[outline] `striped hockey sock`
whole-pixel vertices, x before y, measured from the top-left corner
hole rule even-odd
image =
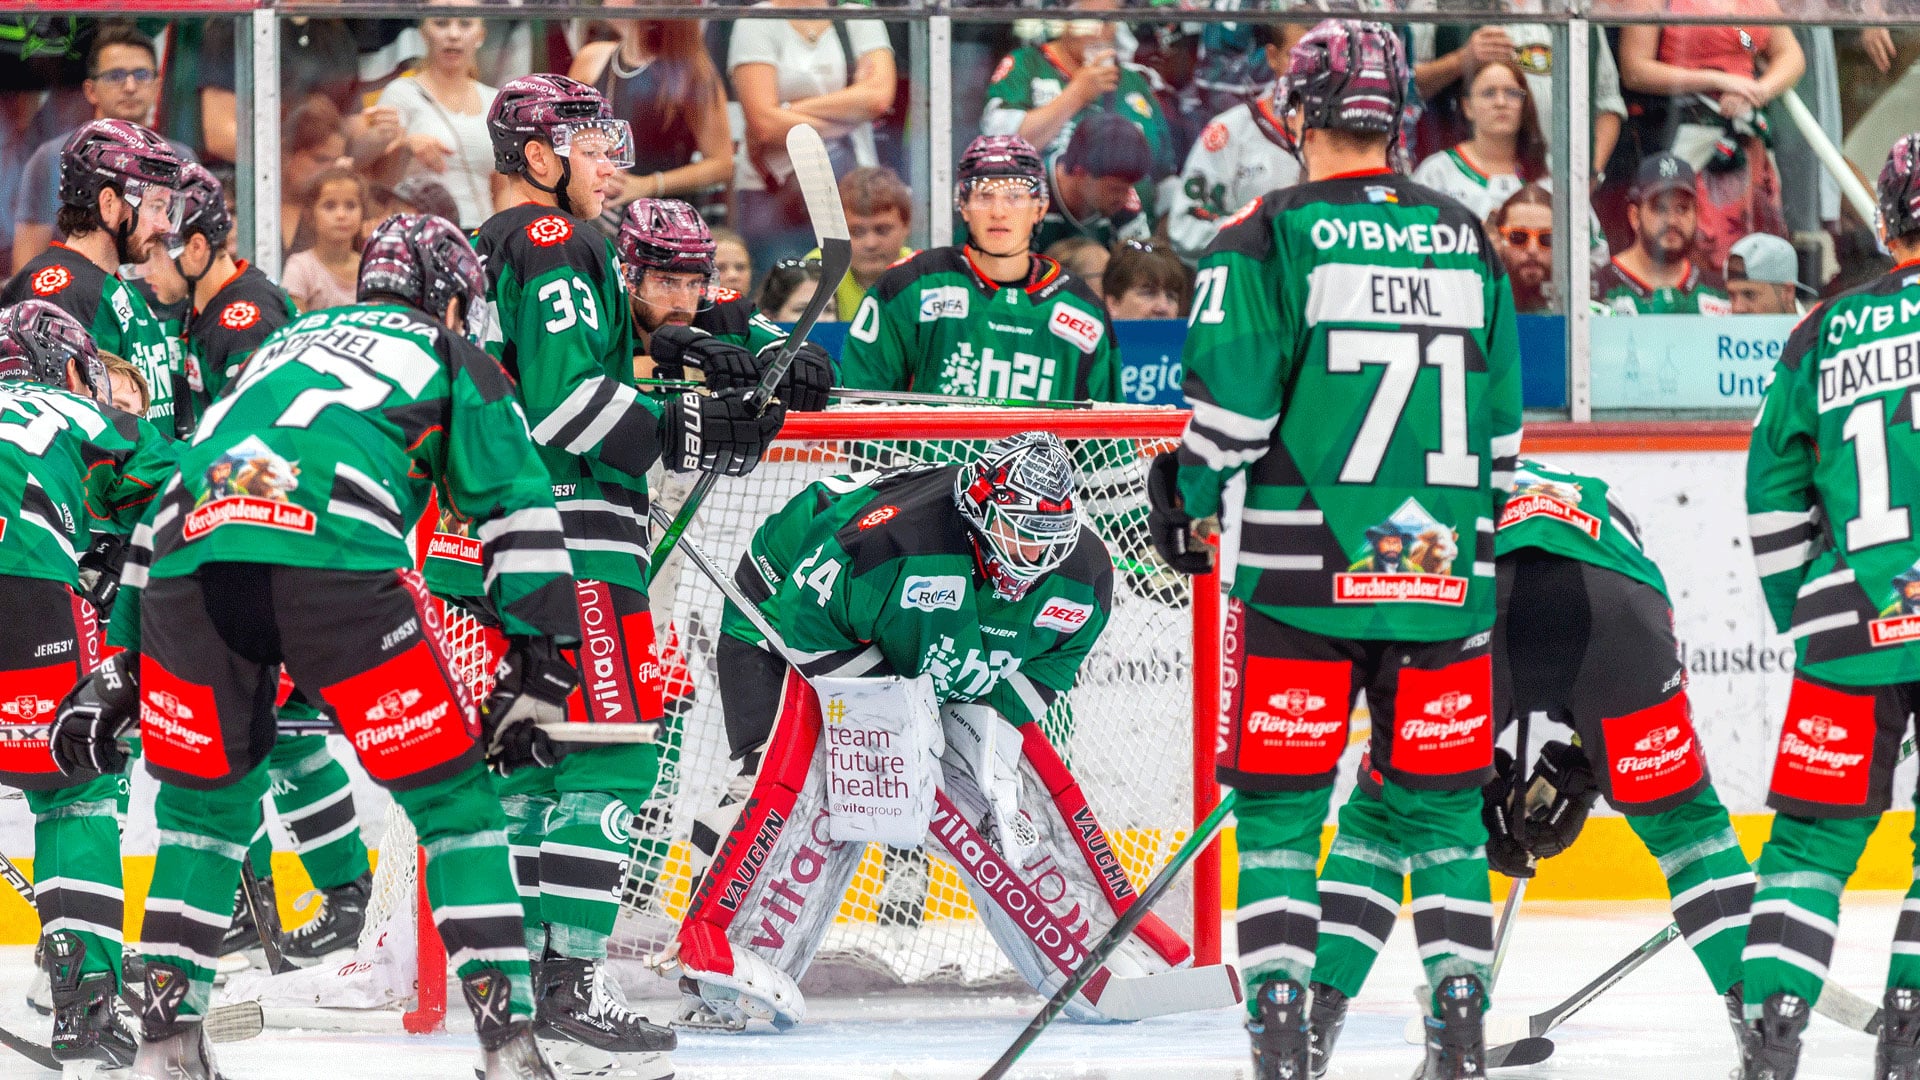
[[[619,908],[631,852],[631,811],[617,795],[603,792],[564,792],[549,819],[547,833],[539,848],[540,909],[547,926],[547,946],[563,956],[584,959],[603,959]]]
[[[1359,993],[1371,968],[1395,926],[1404,896],[1407,862],[1396,846],[1387,841],[1391,834],[1383,801],[1357,788],[1340,810],[1338,829],[1318,882],[1321,908],[1320,943],[1313,979],[1352,997]]]
[[[119,824],[116,817],[117,776],[105,776],[57,791],[25,791],[29,808],[34,812],[35,890],[43,934],[64,930],[78,934],[86,948],[81,969],[83,974],[110,970],[118,978],[124,916]]]
[[[1245,983],[1248,1014],[1256,1015],[1259,986],[1269,981],[1291,979],[1305,986],[1313,970],[1321,905],[1314,878],[1321,828],[1331,795],[1330,789],[1302,792],[1241,792],[1237,809],[1239,856],[1237,931],[1240,969]]]
[[[160,786],[154,803],[160,842],[142,930],[142,951],[148,959],[164,961],[187,972],[191,984],[180,1012],[202,1016],[209,1004],[218,953],[232,916],[241,863],[262,822],[261,801],[269,784],[264,764],[230,786],[212,791],[193,791],[166,784]]]
[[[1481,799],[1479,789],[1445,792],[1405,789],[1389,781],[1383,785],[1383,796],[1393,837],[1407,853],[1412,899],[1413,924],[1429,986],[1437,988],[1447,977],[1473,974],[1486,986],[1492,961],[1493,919],[1485,851],[1486,833],[1480,817]]]
[[[1744,997],[1748,1020],[1760,1019],[1765,1001],[1775,993],[1788,992],[1816,1003],[1829,968],[1836,935],[1841,892],[1878,821],[1877,816],[1847,819],[1812,819],[1783,814],[1776,815],[1773,831],[1757,865],[1758,881],[1743,958]]]
[[[272,796],[277,814],[292,836],[294,848],[316,889],[333,889],[357,879],[369,869],[368,851],[360,835],[348,774],[327,748],[325,736],[282,736],[268,758]]]
[[[1755,878],[1721,804],[1711,787],[1690,801],[1662,814],[1627,817],[1628,823],[1659,862],[1668,883],[1675,922],[1704,967],[1716,992],[1723,994],[1741,979],[1741,954],[1748,937],[1749,911],[1754,900]]]
[[[507,794],[500,799],[506,822],[512,869],[518,897],[523,907],[523,940],[530,953],[537,957],[543,955],[548,941],[542,909],[540,881],[540,845],[546,834],[549,817],[558,800],[550,796],[523,794]]]

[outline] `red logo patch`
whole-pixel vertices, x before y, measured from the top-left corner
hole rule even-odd
[[[1869,796],[1874,743],[1877,731],[1873,696],[1849,694],[1796,679],[1792,688],[1771,783],[1771,792],[1793,799],[1827,805],[1863,805]]]
[[[526,231],[529,238],[534,244],[545,247],[554,246],[564,242],[571,236],[572,228],[569,222],[557,215],[548,215],[535,220],[527,226]]]
[[[1002,80],[1012,72],[1014,65],[1014,61],[1011,55],[1002,58],[990,78],[990,84]]]
[[[47,267],[36,273],[30,280],[30,287],[35,295],[44,297],[59,293],[71,284],[72,276],[69,269],[56,265]]]
[[[150,653],[141,658],[141,692],[140,715],[144,754],[154,766],[191,776],[210,779],[227,776],[229,765],[213,693],[209,687],[191,683],[167,670]]]
[[[1396,698],[1390,765],[1405,773],[1432,776],[1454,775],[1484,768],[1491,764],[1494,736],[1491,714],[1491,656],[1482,656],[1435,670],[1402,668]]]
[[[11,671],[7,674],[7,691],[0,698],[0,770],[13,773],[44,774],[57,772],[48,747],[48,739],[59,701],[74,684],[77,666],[70,660],[39,668]]]
[[[732,289],[717,285],[714,289],[714,300],[718,303],[727,303],[739,300],[742,294]]]
[[[1221,230],[1235,226],[1245,221],[1257,211],[1262,203],[1263,197],[1257,196],[1221,222]]]
[[[1320,775],[1334,770],[1347,744],[1352,691],[1350,663],[1343,661],[1282,660],[1249,656],[1245,662],[1245,687],[1237,730],[1230,734],[1229,765],[1241,771],[1266,775]]]
[[[650,613],[640,612],[617,616],[609,587],[600,581],[582,580],[575,582],[577,606],[583,628],[581,649],[567,651],[581,672],[582,684],[567,700],[567,718],[570,723],[596,724],[601,723],[638,724],[657,723],[664,714],[664,685]]]
[[[1692,727],[1685,693],[1680,693],[1659,704],[1627,716],[1603,719],[1602,726],[1607,749],[1614,798],[1624,803],[1650,803],[1685,790],[1699,780],[1703,773],[1697,739]]]
[[[877,509],[862,517],[858,523],[858,529],[863,531],[882,524],[896,516],[899,509],[891,504]]]
[[[317,518],[312,511],[293,503],[247,496],[229,496],[203,505],[188,514],[183,525],[183,540],[193,541],[224,525],[243,524],[281,529],[307,535],[315,533]]]
[[[427,558],[443,558],[467,564],[480,565],[482,561],[482,545],[479,539],[452,533],[436,532],[431,538],[427,552]]]
[[[1216,153],[1222,150],[1229,144],[1229,131],[1223,123],[1214,122],[1208,125],[1203,132],[1201,142],[1207,151]]]
[[[372,778],[389,781],[415,775],[460,757],[474,747],[474,736],[461,702],[457,700],[424,637],[403,652],[368,671],[325,688],[321,694],[336,713],[343,729]]]
[[[219,316],[219,325],[231,330],[243,330],[253,327],[261,320],[261,309],[256,305],[247,301],[237,301],[228,305]]]

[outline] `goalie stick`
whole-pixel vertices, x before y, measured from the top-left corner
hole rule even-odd
[[[1064,410],[1090,408],[1093,403],[1078,401],[1050,401],[943,394],[928,392],[860,389],[835,385],[829,389],[829,397],[837,399],[885,403],[1008,408],[1038,408]],[[637,386],[649,389],[685,390],[704,386],[702,382],[689,379],[636,379]]]
[[[756,413],[762,411],[795,358],[799,348],[831,300],[850,267],[851,252],[850,235],[831,162],[818,132],[804,123],[788,130],[786,147],[813,226],[821,257],[820,279],[811,299],[772,363],[763,374],[749,401]],[[721,475],[717,470],[704,471],[664,532],[651,557],[650,565],[660,567],[678,542]]]

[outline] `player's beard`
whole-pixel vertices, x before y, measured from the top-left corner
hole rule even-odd
[[[632,299],[636,322],[650,335],[664,326],[671,325],[690,326],[695,314],[692,310],[673,307],[663,308],[637,296]]]

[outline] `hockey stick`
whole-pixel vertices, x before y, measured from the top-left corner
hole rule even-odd
[[[887,403],[981,407],[1040,408],[1059,410],[1090,408],[1093,403],[1078,401],[1051,401],[942,394],[927,392],[872,390],[836,386],[829,389],[830,398]],[[638,386],[645,389],[685,390],[699,387],[705,384],[695,380],[641,379],[636,381]]]
[[[280,948],[281,929],[275,900],[252,868],[250,859],[242,859],[241,864],[241,887],[248,907],[252,914],[267,962],[270,974],[279,975],[294,970],[295,965],[286,959]]]
[[[820,278],[813,295],[774,360],[762,376],[748,401],[756,413],[762,411],[795,358],[798,350],[836,292],[851,263],[850,235],[831,163],[821,137],[812,127],[802,124],[788,130],[787,149],[822,253]],[[721,477],[718,470],[708,470],[701,475],[651,555],[650,566],[661,567],[690,524],[704,500]]]

